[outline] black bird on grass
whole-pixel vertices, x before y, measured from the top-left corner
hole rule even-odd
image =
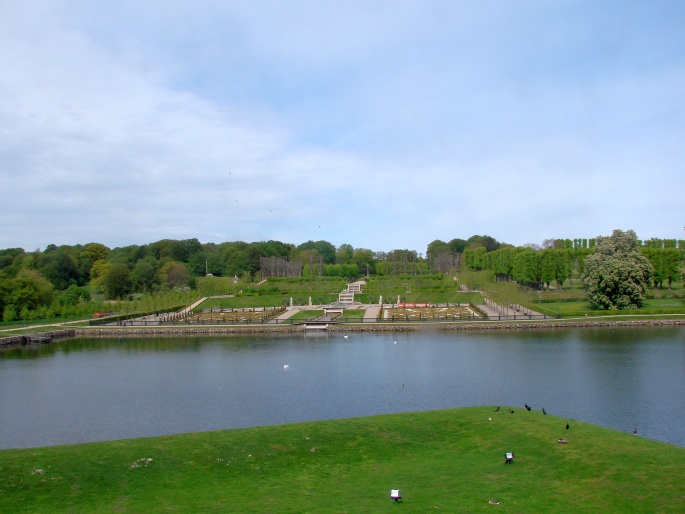
[[[543,406],[542,411],[543,415],[546,415],[547,414],[545,409]]]
[[[531,407],[526,403],[524,405],[527,411],[531,411]]]
[[[500,406],[497,406],[496,410],[495,408],[495,412],[499,412],[500,408]]]
[[[510,414],[513,414],[514,412],[514,410],[510,408],[508,409]]]
[[[565,428],[567,431],[570,427],[568,423],[567,423],[565,427]]]

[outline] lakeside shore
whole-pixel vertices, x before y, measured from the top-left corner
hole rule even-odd
[[[79,327],[29,334],[0,337],[0,349],[35,344],[47,344],[59,340],[82,337],[164,337],[187,336],[214,336],[244,334],[305,333],[302,325],[252,325],[236,326],[204,325],[202,326],[158,326],[136,327],[117,326],[105,327]],[[528,322],[491,321],[460,323],[368,323],[336,325],[328,325],[327,332],[418,332],[424,330],[459,331],[514,330],[536,330],[566,328],[639,327],[685,326],[685,319],[677,319],[659,320],[655,319],[639,320],[566,320],[534,321]]]

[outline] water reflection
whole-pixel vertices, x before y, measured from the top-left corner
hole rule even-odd
[[[685,446],[685,330],[680,328],[559,330],[517,332],[352,334],[346,340],[341,334],[260,336],[103,339],[80,339],[43,346],[0,351],[0,448],[57,444],[378,414],[477,405],[528,405],[568,419],[580,419],[628,432],[638,427],[640,435]]]

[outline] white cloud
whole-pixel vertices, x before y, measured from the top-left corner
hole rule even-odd
[[[402,247],[423,251],[431,240],[487,234],[516,245],[556,237],[590,237],[619,228],[634,228],[640,237],[682,237],[683,125],[685,54],[671,43],[681,35],[683,8],[662,14],[653,7],[647,22],[633,9],[602,8],[583,2],[472,5],[458,2],[397,2],[332,4],[317,2],[124,2],[35,1],[0,5],[0,178],[5,192],[0,210],[0,247],[22,246],[28,248],[99,241],[112,246],[146,243],[166,237],[206,241],[278,239],[296,244],[313,238],[381,250]]]

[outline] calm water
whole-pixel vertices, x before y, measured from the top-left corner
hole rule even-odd
[[[635,329],[631,328],[494,333],[349,334],[314,335],[246,336],[214,338],[114,339],[75,340],[38,348],[0,352],[0,448],[30,447],[368,415],[480,405],[530,406],[564,418],[582,420],[630,433],[636,426],[641,436],[685,446],[685,328]]]

